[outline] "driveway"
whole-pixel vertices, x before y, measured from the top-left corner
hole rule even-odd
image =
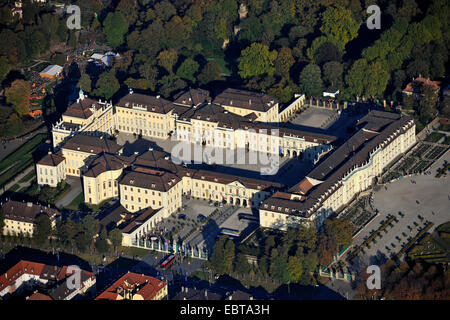
[[[83,192],[80,178],[72,177],[67,177],[66,182],[70,184],[71,188],[63,197],[56,202],[56,207],[60,208],[64,207],[71,203],[81,192]]]

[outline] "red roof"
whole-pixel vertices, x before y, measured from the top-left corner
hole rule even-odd
[[[131,290],[133,295],[138,294],[142,296],[144,300],[153,300],[157,293],[164,288],[168,284],[158,279],[150,276],[128,272],[98,296],[95,300],[117,300],[118,295],[125,290]]]
[[[422,86],[427,85],[432,86],[435,91],[436,89],[436,91],[440,89],[440,82],[438,81],[433,81],[428,79],[422,78],[417,78],[412,81],[413,82],[408,83],[406,87],[403,91],[405,93],[417,93],[422,90]]]
[[[45,265],[43,264],[22,260],[7,271],[7,272],[0,276],[0,291],[7,287],[15,281],[22,275],[25,273],[40,276]]]
[[[31,295],[31,296],[26,299],[29,300],[53,300],[52,298],[47,295],[37,292],[36,292]]]

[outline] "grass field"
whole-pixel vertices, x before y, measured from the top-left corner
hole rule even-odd
[[[19,183],[22,183],[27,182],[31,180],[36,177],[36,173],[34,170],[32,171],[21,179],[20,181],[19,179]]]
[[[0,172],[3,172],[0,176],[0,187],[2,187],[18,174],[26,168],[34,163],[33,156],[33,152],[37,149],[40,144],[46,140],[47,136],[46,134],[39,134],[34,137],[28,141],[15,151],[0,162]]]
[[[64,208],[74,210],[79,210],[79,205],[84,202],[84,195],[82,191],[78,196],[76,196],[72,202]]]

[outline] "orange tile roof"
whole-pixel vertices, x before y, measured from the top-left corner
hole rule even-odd
[[[45,265],[41,263],[37,263],[24,260],[21,260],[15,265],[2,275],[0,277],[0,291],[7,287],[15,281],[22,275],[26,273],[29,274],[40,276],[43,270]]]
[[[122,289],[129,289],[133,288],[133,294],[138,294],[142,296],[144,300],[150,300],[154,299],[157,293],[164,288],[168,284],[158,279],[150,276],[128,272],[99,295],[95,300],[117,300],[118,292]]]
[[[52,298],[47,295],[37,292],[36,292],[31,295],[31,296],[26,299],[29,300],[53,300]]]

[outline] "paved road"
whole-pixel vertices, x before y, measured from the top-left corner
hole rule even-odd
[[[63,197],[56,202],[56,207],[60,208],[64,207],[71,203],[82,191],[82,187],[80,178],[71,177],[66,179],[66,182],[70,184],[71,188]]]

